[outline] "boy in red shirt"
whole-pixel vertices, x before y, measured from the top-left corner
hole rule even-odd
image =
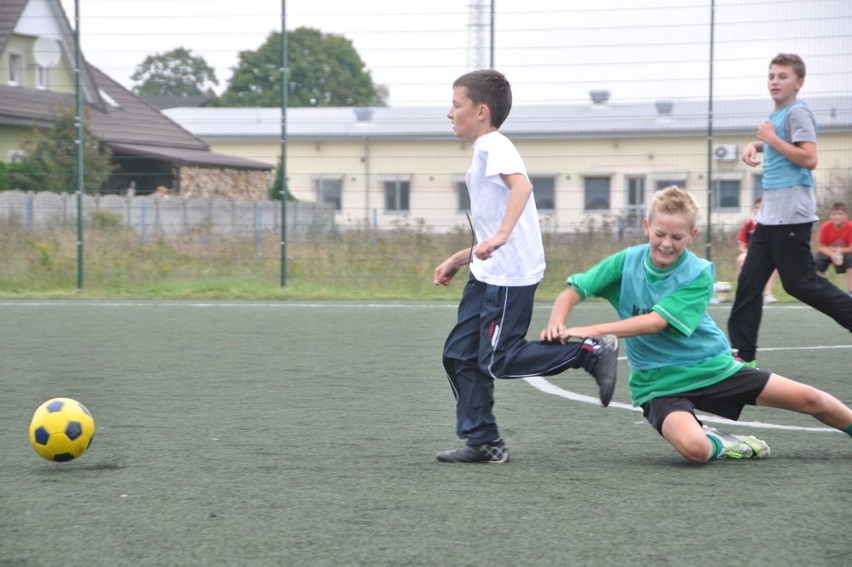
[[[741,228],[737,238],[737,242],[739,254],[736,260],[736,264],[735,279],[738,279],[746,258],[748,249],[752,235],[757,227],[757,222],[755,218],[760,208],[761,199],[759,198],[754,201],[752,217],[746,220]],[[778,274],[776,269],[769,278],[764,288],[764,295],[763,300],[764,304],[773,303],[778,302],[773,293],[774,286]]]
[[[833,203],[830,213],[829,220],[823,223],[820,229],[818,237],[818,250],[814,256],[818,274],[825,277],[829,264],[834,264],[836,273],[846,273],[846,280],[847,290],[852,297],[852,222],[848,218],[847,208],[843,202]]]

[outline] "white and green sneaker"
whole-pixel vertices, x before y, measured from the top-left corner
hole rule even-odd
[[[763,459],[769,457],[770,453],[770,449],[766,442],[753,436],[748,436],[729,434],[704,425],[704,431],[706,435],[718,441],[722,449],[711,459],[719,459],[723,458],[736,459],[746,459],[750,458]]]

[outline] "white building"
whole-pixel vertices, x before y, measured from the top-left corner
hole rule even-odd
[[[514,141],[524,159],[535,188],[535,197],[545,231],[566,232],[605,220],[620,228],[636,226],[652,191],[673,184],[687,188],[701,204],[704,223],[709,204],[713,226],[737,227],[761,192],[759,170],[744,165],[738,156],[772,108],[771,99],[714,101],[711,140],[707,102],[661,100],[654,103],[609,104],[606,91],[593,91],[589,104],[515,106],[501,130]],[[463,179],[472,155],[469,145],[453,137],[446,108],[290,108],[286,116],[288,189],[299,199],[333,202],[339,227],[368,225],[380,228],[423,224],[438,232],[466,226],[467,194]],[[278,108],[174,108],[164,113],[211,146],[215,152],[276,164],[280,155],[282,131],[281,116]],[[819,123],[819,166],[815,173],[819,199],[825,199],[852,186],[852,98],[846,97],[806,99]],[[712,180],[712,191],[708,194],[708,173]]]

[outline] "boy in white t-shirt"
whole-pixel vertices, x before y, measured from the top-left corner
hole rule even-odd
[[[455,136],[473,144],[473,160],[466,176],[476,243],[451,255],[434,270],[434,285],[448,286],[462,265],[470,264],[470,275],[460,302],[457,322],[446,341],[443,352],[443,363],[456,400],[457,435],[467,441],[464,446],[435,455],[440,462],[479,462],[504,463],[509,460],[508,448],[500,437],[493,411],[494,378],[516,378],[557,374],[569,368],[585,368],[597,381],[603,406],[609,405],[615,385],[618,342],[614,335],[586,338],[581,342],[564,344],[525,341],[532,315],[535,290],[543,277],[545,262],[537,210],[524,163],[512,142],[497,131],[510,112],[512,101],[511,87],[503,75],[493,70],[479,70],[461,76],[454,82],[452,107],[448,114]]]

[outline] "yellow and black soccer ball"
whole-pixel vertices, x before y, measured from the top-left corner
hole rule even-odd
[[[41,456],[50,461],[65,462],[78,458],[85,453],[91,444],[95,431],[95,424],[91,412],[80,402],[67,398],[53,398],[43,403],[35,412],[29,427],[29,440],[34,450]]]

